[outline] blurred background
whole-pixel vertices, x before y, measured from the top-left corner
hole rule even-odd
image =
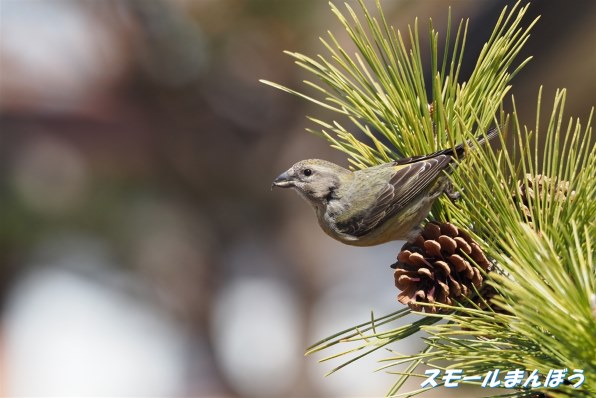
[[[307,76],[281,50],[291,50],[313,55],[322,51],[318,38],[331,29],[349,49],[345,34],[325,1],[311,0],[89,0],[0,0],[0,396],[237,397],[339,397],[383,395],[395,378],[374,370],[387,351],[356,363],[327,378],[322,375],[341,362],[318,364],[315,357],[302,357],[306,346],[335,332],[369,319],[371,309],[379,316],[400,309],[390,267],[401,245],[400,241],[372,248],[345,247],[321,233],[310,208],[292,191],[270,191],[271,181],[298,159],[317,157],[348,165],[343,155],[303,130],[310,125],[304,115],[324,116],[322,110],[258,82],[262,78],[297,88]],[[544,84],[544,113],[548,113],[556,87],[568,87],[567,115],[583,118],[584,124],[596,99],[596,2],[585,0],[563,2],[535,1],[529,16],[542,15],[523,54],[536,57],[514,80],[513,92],[526,123],[534,124],[536,95],[540,84]],[[452,0],[453,19],[470,18],[464,77],[469,73],[505,2]],[[403,30],[418,16],[424,33],[428,16],[444,32],[448,1],[382,1],[391,24]],[[460,389],[430,391],[426,396],[479,396],[487,391]],[[419,348],[418,336],[395,348],[408,353]]]

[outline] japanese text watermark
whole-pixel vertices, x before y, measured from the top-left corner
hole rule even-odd
[[[458,387],[460,382],[480,382],[480,386],[484,388],[488,387],[493,388],[499,387],[503,388],[536,388],[540,387],[555,388],[562,384],[570,384],[574,389],[579,387],[585,382],[584,369],[574,369],[571,375],[568,369],[551,369],[545,376],[539,373],[538,370],[528,371],[521,369],[510,370],[503,373],[500,368],[492,370],[483,375],[465,376],[463,369],[448,369],[444,371],[441,378],[441,369],[427,369],[424,374],[430,376],[419,385],[423,388],[428,387],[433,388],[442,383],[443,387],[454,388]]]

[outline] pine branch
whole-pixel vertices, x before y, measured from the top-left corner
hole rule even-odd
[[[529,59],[520,63],[511,71],[515,58],[523,46],[535,21],[526,28],[519,28],[528,6],[514,6],[511,11],[504,10],[495,27],[493,34],[482,50],[471,78],[465,83],[458,82],[467,31],[467,22],[460,21],[453,43],[449,43],[450,34],[449,30],[443,56],[438,53],[438,32],[434,29],[431,20],[429,26],[431,70],[426,72],[422,62],[418,21],[408,28],[407,41],[401,31],[390,27],[377,0],[378,18],[373,16],[360,0],[364,20],[347,4],[345,14],[331,3],[332,10],[344,26],[358,50],[354,55],[348,54],[332,33],[328,32],[328,39],[321,39],[327,51],[327,56],[319,55],[315,58],[295,52],[285,52],[296,60],[296,64],[313,74],[318,80],[303,82],[321,95],[313,96],[267,81],[263,82],[308,100],[338,114],[338,119],[328,122],[312,119],[321,128],[314,131],[325,137],[333,146],[349,155],[351,163],[358,168],[368,167],[403,157],[428,153],[462,142],[464,136],[477,134],[488,129],[504,97],[509,90],[509,81],[525,64]],[[354,124],[362,134],[372,141],[373,146],[362,143],[362,136],[353,134],[345,127],[346,123]],[[426,76],[430,76],[431,88],[427,90]],[[447,27],[451,28],[451,18],[449,14]],[[432,97],[427,99],[427,91],[432,93]]]
[[[358,346],[323,359],[328,360],[349,355],[354,356],[336,367],[335,371],[384,346],[392,353],[380,369],[389,372],[397,365],[410,364],[389,390],[388,396],[415,395],[425,389],[399,393],[405,381],[422,363],[439,368],[444,364],[464,370],[469,375],[480,375],[495,369],[583,369],[587,375],[596,373],[596,277],[594,252],[596,229],[596,150],[592,137],[592,114],[584,127],[579,120],[564,120],[565,89],[556,93],[546,128],[540,125],[543,94],[538,93],[536,123],[533,129],[520,125],[514,99],[512,116],[500,113],[512,79],[530,59],[515,61],[537,20],[522,26],[528,5],[504,8],[467,82],[459,82],[468,24],[461,20],[452,41],[450,16],[443,55],[438,52],[439,34],[429,22],[430,68],[423,66],[418,20],[403,34],[389,25],[377,0],[375,17],[360,0],[360,15],[347,4],[344,12],[331,3],[331,9],[347,31],[358,52],[349,55],[332,33],[322,40],[327,54],[314,57],[287,51],[299,66],[312,73],[314,80],[303,82],[316,93],[311,95],[267,81],[263,82],[301,97],[333,112],[332,121],[309,117],[316,127],[310,130],[324,137],[333,147],[347,154],[354,168],[366,168],[406,156],[421,155],[469,141],[492,125],[506,126],[511,119],[514,147],[508,148],[501,134],[501,150],[495,152],[488,145],[473,148],[449,178],[461,197],[456,203],[442,198],[435,205],[429,218],[452,223],[432,226],[441,239],[429,235],[417,243],[419,252],[401,251],[398,262],[423,258],[429,266],[415,280],[417,284],[422,276],[434,278],[446,269],[452,273],[442,286],[449,295],[427,294],[421,302],[417,296],[409,297],[411,308],[425,309],[428,314],[396,328],[394,321],[418,312],[407,309],[363,323],[318,342],[308,349],[309,354],[350,342],[362,342]],[[390,344],[414,335],[421,330],[427,333],[426,348],[418,354],[404,355],[391,351]],[[589,376],[579,390],[565,384],[547,393],[553,396],[590,396],[596,394],[596,382]],[[456,269],[443,258],[427,260],[425,250],[444,250],[443,244],[458,250]],[[485,253],[493,261],[490,268],[478,265]],[[395,271],[406,278],[415,267]],[[545,148],[538,148],[538,138],[544,136]],[[531,392],[525,390],[514,393],[523,397]],[[470,263],[473,268],[457,268]]]

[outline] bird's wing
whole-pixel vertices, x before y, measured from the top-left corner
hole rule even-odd
[[[364,236],[394,216],[420,194],[424,192],[442,172],[453,159],[450,155],[438,155],[432,158],[421,160],[407,164],[398,164],[394,166],[396,171],[385,186],[381,189],[372,206],[356,214],[352,214],[344,220],[338,219],[336,225],[339,232],[357,237]]]

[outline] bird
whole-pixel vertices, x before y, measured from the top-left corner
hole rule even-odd
[[[412,241],[420,231],[420,223],[427,217],[435,200],[444,192],[453,200],[459,195],[452,190],[448,176],[457,160],[465,156],[466,146],[462,143],[452,148],[444,149],[430,154],[400,159],[364,169],[353,171],[328,161],[319,159],[308,159],[297,162],[273,181],[271,188],[292,188],[311,205],[315,212],[319,225],[327,235],[345,244],[356,246],[372,246],[396,240]],[[468,148],[476,144],[481,145],[497,136],[499,131],[496,127],[489,130],[486,134],[469,143]]]

